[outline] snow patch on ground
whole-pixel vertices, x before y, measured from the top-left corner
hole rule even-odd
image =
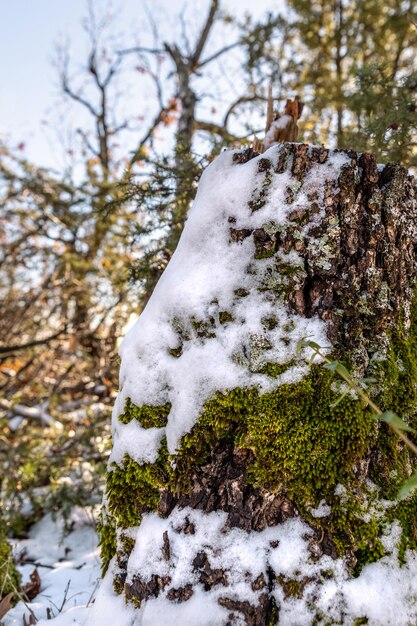
[[[52,624],[59,626],[66,626],[70,624],[84,624],[87,603],[92,602],[100,577],[100,563],[97,536],[92,518],[84,510],[75,508],[68,522],[72,525],[72,531],[65,535],[63,520],[53,520],[49,513],[30,530],[28,539],[16,541],[14,551],[17,561],[24,563],[18,568],[22,574],[22,584],[28,583],[31,572],[36,568],[41,580],[41,591],[33,601],[26,605],[21,601],[3,617],[3,626],[22,626],[24,615],[29,620],[31,610],[38,620],[37,625]],[[47,610],[53,616],[57,616],[61,610],[64,614],[59,615],[55,621],[47,620]]]

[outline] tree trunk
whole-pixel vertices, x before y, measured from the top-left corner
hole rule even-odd
[[[291,143],[273,147],[261,156],[250,150],[224,154],[208,169],[177,252],[142,317],[122,348],[121,391],[114,412],[114,449],[108,475],[106,508],[103,513],[102,540],[104,567],[116,555],[110,571],[115,591],[142,609],[143,624],[187,623],[204,624],[315,624],[372,622],[374,606],[350,603],[348,589],[365,566],[392,557],[392,573],[408,548],[416,548],[415,527],[416,497],[397,503],[396,490],[417,463],[384,425],[378,425],[368,409],[351,393],[335,404],[344,388],[321,363],[307,365],[295,347],[304,334],[309,335],[335,358],[341,359],[358,378],[371,373],[376,380],[370,393],[382,408],[394,410],[412,426],[417,424],[417,333],[414,297],[416,277],[417,213],[415,179],[397,164],[378,167],[373,156]],[[389,551],[383,534],[398,519],[402,531]],[[194,404],[183,409],[179,401],[197,379]],[[207,292],[206,316],[201,315],[202,283]],[[404,625],[416,618],[416,609],[400,621]],[[193,350],[200,350],[198,361],[188,361]],[[210,239],[211,228],[225,244]],[[152,345],[152,317],[158,337]],[[153,453],[151,442],[151,434],[159,442]],[[203,255],[212,248],[212,259]]]

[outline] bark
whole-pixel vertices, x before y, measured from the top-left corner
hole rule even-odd
[[[416,210],[416,182],[406,169],[396,164],[389,164],[379,170],[373,154],[339,151],[348,154],[352,164],[344,166],[336,188],[328,187],[325,200],[325,214],[319,223],[312,223],[304,240],[298,238],[300,225],[308,224],[319,211],[317,197],[311,196],[305,208],[290,215],[290,222],[282,234],[272,236],[258,228],[253,234],[249,230],[244,236],[253,235],[259,253],[273,246],[286,252],[295,251],[304,259],[305,278],[295,286],[289,300],[290,307],[297,313],[306,317],[317,315],[326,322],[331,343],[354,356],[354,364],[364,371],[369,361],[369,355],[377,351],[386,330],[397,325],[404,306],[406,317],[412,297],[416,274],[417,245],[415,220]],[[322,163],[324,168],[330,152],[324,148],[309,149],[308,144],[289,144],[276,170],[277,174],[286,170],[288,158],[293,158],[291,174],[302,183],[314,163]],[[252,151],[237,155],[237,161],[256,156]],[[292,203],[292,190],[289,188],[287,202]]]

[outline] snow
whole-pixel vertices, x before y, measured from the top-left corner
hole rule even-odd
[[[124,454],[127,454],[139,462],[144,463],[153,463],[157,460],[159,447],[163,436],[165,432],[163,428],[142,428],[135,419],[125,425],[125,428],[118,430],[118,443],[117,447],[113,447],[111,461],[118,463],[122,462]]]
[[[218,626],[226,624],[228,619],[227,612],[222,613],[217,601],[227,593],[227,589],[221,585],[203,593],[202,586],[198,584],[192,563],[198,552],[203,550],[208,554],[211,568],[223,568],[236,600],[254,602],[258,592],[254,592],[250,583],[261,574],[268,580],[267,568],[271,566],[275,577],[298,581],[305,584],[302,598],[286,597],[281,586],[276,584],[274,593],[279,609],[279,626],[311,626],[316,610],[320,610],[328,620],[352,626],[356,619],[367,616],[370,626],[406,626],[415,622],[417,610],[417,557],[409,552],[407,565],[399,567],[395,545],[401,532],[397,525],[392,526],[385,538],[385,542],[394,552],[377,562],[366,566],[358,578],[352,578],[344,562],[325,555],[314,562],[307,548],[313,535],[313,530],[298,518],[290,519],[281,524],[258,533],[250,533],[237,529],[223,530],[228,514],[221,512],[207,514],[188,508],[181,510],[175,509],[168,519],[161,519],[155,514],[147,514],[137,533],[137,542],[128,562],[128,577],[137,571],[145,581],[152,573],[172,576],[171,583],[158,598],[147,601],[137,614],[134,626],[163,626],[168,622],[174,626],[185,624],[212,624]],[[198,591],[188,601],[178,604],[168,601],[165,596],[171,588],[182,587],[191,583]],[[172,557],[168,563],[161,557],[163,532],[168,532]],[[177,531],[185,522],[194,524],[195,533],[187,536]],[[331,571],[333,576],[328,580],[323,573]],[[89,621],[86,626],[94,626],[94,621]]]
[[[199,551],[205,550],[212,568],[222,568],[233,588],[233,598],[254,602],[259,592],[253,590],[251,582],[261,574],[267,579],[267,567],[272,568],[274,575],[282,580],[299,581],[303,588],[301,597],[285,596],[281,585],[275,585],[273,593],[278,606],[280,626],[311,626],[315,611],[322,611],[325,623],[342,623],[346,626],[353,626],[358,618],[368,617],[368,626],[410,626],[415,623],[417,612],[417,558],[415,553],[408,551],[406,564],[401,567],[398,563],[397,545],[401,529],[395,524],[385,532],[384,545],[393,552],[377,562],[364,567],[359,577],[352,578],[343,561],[324,555],[316,561],[312,559],[308,547],[313,535],[313,530],[297,517],[258,533],[248,533],[239,529],[223,530],[228,515],[222,512],[206,513],[188,508],[175,509],[169,519],[162,519],[153,513],[147,514],[137,532],[137,542],[128,562],[128,576],[139,570],[143,579],[154,573],[171,575],[171,582],[161,595],[144,603],[139,609],[125,603],[123,597],[115,594],[112,587],[112,563],[96,594],[96,583],[99,573],[95,532],[80,510],[74,512],[75,527],[62,541],[62,524],[53,521],[49,515],[32,529],[29,539],[19,542],[17,553],[26,547],[28,556],[54,568],[38,567],[42,582],[41,594],[29,605],[39,620],[38,626],[167,626],[225,626],[230,612],[217,603],[228,592],[221,584],[207,592],[197,581],[192,562]],[[193,583],[194,592],[190,599],[181,603],[170,602],[165,593],[188,583]],[[4,626],[21,626],[24,613],[28,619],[28,609],[21,602],[3,618]],[[162,535],[166,531],[169,537],[171,557],[169,563],[161,557]],[[195,533],[186,535],[179,530],[186,520],[194,525]],[[24,565],[19,567],[26,578],[34,566]],[[67,582],[71,581],[66,601],[59,615]],[[51,608],[56,617],[50,621],[46,619],[46,607]]]
[[[24,616],[29,619],[29,607],[38,620],[37,624],[41,626],[52,624],[59,626],[67,626],[67,624],[82,624],[85,618],[87,605],[91,602],[100,578],[100,563],[97,536],[91,514],[80,508],[75,507],[68,521],[73,530],[65,535],[63,519],[54,520],[49,513],[30,530],[28,539],[17,541],[14,550],[16,559],[24,564],[18,566],[22,574],[22,585],[26,584],[31,574],[36,567],[41,580],[41,590],[37,597],[27,605],[20,602],[2,618],[4,626],[22,626]],[[55,620],[47,620],[47,609],[56,617],[61,609],[63,613]]]
[[[326,517],[330,515],[331,511],[331,507],[323,500],[319,503],[319,505],[316,509],[312,509],[311,508],[310,513],[315,519]]]
[[[140,318],[127,334],[120,347],[122,363],[120,375],[121,389],[113,411],[113,451],[109,461],[120,462],[126,453],[138,462],[150,462],[156,458],[162,436],[166,434],[169,452],[174,454],[182,436],[191,430],[205,401],[217,392],[244,386],[257,386],[261,392],[269,391],[281,384],[300,381],[307,371],[304,358],[296,358],[296,348],[300,339],[307,336],[321,345],[327,345],[325,325],[319,318],[307,319],[288,312],[284,304],[279,306],[256,288],[268,265],[268,259],[259,260],[247,271],[255,252],[254,242],[251,236],[240,242],[230,242],[230,228],[256,229],[268,224],[276,229],[287,222],[289,213],[307,204],[310,192],[322,193],[327,180],[332,185],[348,156],[335,154],[325,168],[314,164],[295,202],[288,204],[283,196],[283,189],[296,183],[289,173],[274,174],[265,205],[255,212],[250,209],[248,202],[262,185],[264,174],[257,171],[260,158],[269,158],[274,165],[283,147],[275,145],[262,155],[244,164],[233,163],[234,150],[222,153],[205,171],[178,247]],[[117,419],[128,397],[137,405],[171,405],[166,428],[146,432],[137,425],[123,424]],[[259,358],[256,367],[250,363],[252,337],[259,337],[271,345],[264,360],[284,363],[296,359],[297,363],[275,380],[259,373]],[[199,337],[195,329],[196,324],[212,318],[211,338]],[[274,315],[278,322],[276,329],[266,332],[261,319]],[[282,262],[300,265],[302,272],[302,260],[293,252],[289,255],[282,254]],[[181,356],[177,359],[168,351],[179,347],[179,327],[184,336]],[[227,324],[220,324],[219,315],[224,310],[235,318]],[[242,288],[250,292],[246,298],[237,298],[234,291]],[[243,354],[249,355],[249,361],[245,366]]]

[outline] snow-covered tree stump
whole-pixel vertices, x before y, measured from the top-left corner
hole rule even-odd
[[[397,165],[378,167],[372,155],[290,143],[273,146],[261,156],[250,150],[223,152],[202,176],[196,199],[178,247],[144,312],[121,346],[121,387],[114,411],[114,438],[101,531],[102,559],[115,588],[136,611],[135,624],[158,626],[169,624],[215,625],[410,624],[417,621],[417,497],[397,502],[394,494],[416,463],[388,429],[379,424],[352,393],[335,405],[343,387],[321,363],[308,364],[309,352],[296,350],[301,339],[307,336],[346,364],[357,376],[372,375],[376,380],[372,391],[381,406],[397,411],[410,425],[417,425],[417,333],[414,288],[416,280],[417,213],[415,179]]]

